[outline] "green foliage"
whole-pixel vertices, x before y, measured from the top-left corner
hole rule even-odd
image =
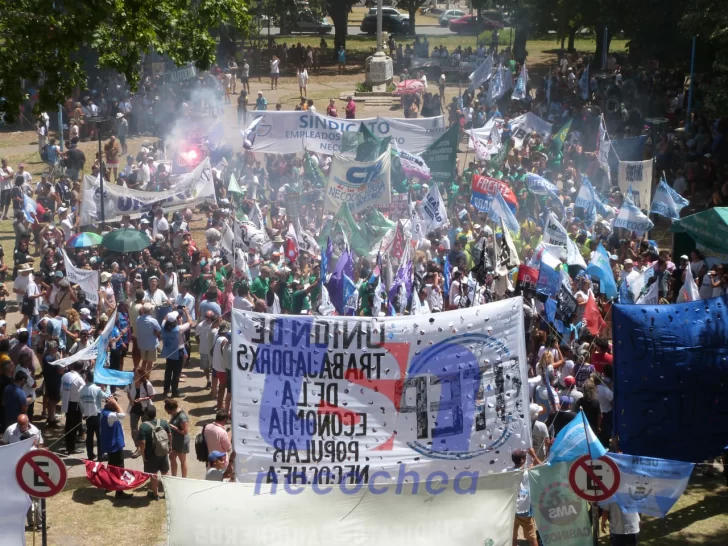
[[[512,32],[512,28],[508,27],[499,30],[499,35],[498,40],[499,46],[508,46],[511,39],[510,33]],[[480,33],[478,37],[478,44],[484,44],[487,48],[491,43],[491,39],[493,31],[485,31]]]
[[[363,82],[358,82],[355,87],[355,91],[358,93],[367,93],[372,92],[372,86]]]
[[[425,2],[425,0],[396,0],[396,7],[402,11],[407,11],[409,15],[409,31],[412,35],[416,33],[416,15],[417,11]]]
[[[82,66],[82,57],[98,57],[98,67],[112,69],[124,75],[133,90],[139,84],[142,56],[153,51],[168,55],[178,66],[192,62],[200,69],[208,69],[215,60],[216,43],[211,31],[226,22],[238,28],[245,28],[248,22],[247,3],[243,0],[105,0],[98,1],[72,0],[55,4],[55,8],[46,0],[0,0],[0,64],[3,68],[0,80],[0,95],[5,99],[0,104],[0,112],[14,120],[22,102],[21,80],[38,83],[39,91],[38,111],[53,110],[78,86],[84,86],[88,76]]]

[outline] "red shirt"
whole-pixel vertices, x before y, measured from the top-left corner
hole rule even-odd
[[[347,104],[345,111],[346,115],[346,119],[355,119],[355,116],[356,106],[353,100],[348,103]]]
[[[591,358],[591,363],[595,368],[598,373],[602,373],[605,364],[613,365],[613,355],[609,353],[593,352]]]

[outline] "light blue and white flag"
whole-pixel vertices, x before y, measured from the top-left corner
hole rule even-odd
[[[554,296],[559,293],[562,279],[560,273],[558,272],[552,267],[542,261],[539,267],[539,273],[536,290],[541,293],[550,296]]]
[[[511,98],[514,100],[526,100],[527,96],[527,91],[528,75],[526,63],[524,62],[515,84],[514,90]]]
[[[575,206],[583,208],[585,212],[583,220],[584,218],[585,225],[589,228],[593,227],[597,219],[597,215],[594,192],[587,179],[585,184],[583,181],[575,201]]]
[[[497,224],[501,223],[501,218],[508,229],[510,231],[517,234],[520,230],[519,224],[516,218],[500,192],[496,190],[490,209],[488,213],[492,220]]]
[[[625,193],[622,206],[613,224],[613,228],[624,228],[641,235],[650,230],[655,226],[652,222],[634,203],[632,199],[632,187],[630,186],[629,190]]]
[[[653,266],[652,266],[632,280],[629,286],[630,292],[632,293],[633,301],[637,301],[642,291],[647,284],[649,280],[655,275],[655,271]]]
[[[505,87],[502,72],[499,66],[496,70],[494,75],[490,82],[488,92],[488,103],[493,104],[502,97],[506,90]]]
[[[548,180],[534,173],[527,173],[526,178],[527,188],[533,193],[539,195],[557,194],[558,191],[556,186]]]
[[[27,221],[32,224],[36,221],[37,207],[37,203],[30,197],[27,194],[23,193],[23,212]]]
[[[589,63],[583,72],[579,83],[581,94],[581,100],[588,100],[590,94],[589,91],[589,78],[590,66]]]
[[[599,279],[600,291],[605,294],[608,298],[616,298],[618,293],[616,284],[609,260],[609,255],[600,242],[586,269],[587,273],[596,277]]]
[[[573,461],[582,456],[591,454],[592,459],[597,459],[605,455],[607,451],[593,432],[589,424],[584,415],[583,410],[580,410],[579,414],[557,434],[546,462],[550,464]]]
[[[656,190],[652,200],[650,213],[660,215],[675,220],[680,218],[680,210],[690,203],[676,191],[667,184],[663,178],[660,182]]]
[[[493,69],[493,57],[491,53],[471,74],[469,75],[470,84],[470,88],[473,89],[480,86],[491,78]]]
[[[621,480],[616,493],[607,503],[616,502],[624,513],[638,513],[660,518],[664,518],[685,490],[695,464],[691,463],[646,457],[641,457],[624,454],[610,453],[606,455],[615,462],[620,470]]]
[[[343,292],[344,312],[345,315],[355,315],[358,305],[358,293],[356,285],[352,279],[348,275],[344,274],[344,288]]]

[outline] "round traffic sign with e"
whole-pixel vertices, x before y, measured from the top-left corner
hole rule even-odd
[[[22,456],[16,465],[16,478],[21,489],[31,496],[42,498],[52,497],[60,492],[65,485],[67,478],[67,473],[65,465],[59,457],[50,451],[42,450],[33,450]]]
[[[580,497],[591,502],[599,502],[607,500],[614,495],[619,487],[621,478],[619,469],[615,462],[606,456],[598,459],[591,459],[587,454],[574,461],[569,472],[569,482],[573,491]]]

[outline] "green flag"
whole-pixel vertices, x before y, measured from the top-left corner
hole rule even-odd
[[[304,159],[304,178],[312,182],[314,187],[321,188],[326,187],[326,178],[324,174],[309,152],[305,152]]]
[[[432,180],[436,182],[450,182],[455,178],[456,162],[459,138],[459,126],[456,124],[451,127],[423,152],[421,156],[429,168],[432,176]]]
[[[572,463],[565,462],[552,465],[541,465],[527,470],[530,484],[531,506],[541,537],[554,537],[549,539],[544,538],[545,543],[556,543],[560,546],[592,546],[592,531],[587,502],[576,495],[569,484],[569,471]]]
[[[572,119],[569,119],[564,125],[554,136],[552,140],[552,145],[559,153],[562,150],[568,136],[570,129]]]
[[[499,151],[493,156],[491,158],[489,162],[489,167],[494,168],[492,169],[500,170],[505,163],[509,152],[511,148],[511,139],[508,139],[508,141],[502,145]]]
[[[241,195],[245,192],[241,189],[236,178],[234,174],[231,174],[231,175],[228,188],[228,193],[232,193],[241,194]]]
[[[364,142],[364,136],[361,131],[344,131],[342,134],[342,138],[339,152],[343,155],[348,154],[355,154],[359,145]]]
[[[322,231],[319,237],[319,244],[324,247],[329,236],[331,236],[332,241],[336,241],[341,238],[338,229],[343,234],[351,247],[358,256],[367,256],[375,245],[382,238],[373,230],[368,230],[366,225],[361,225],[355,220],[350,211],[347,203],[344,203],[334,217]],[[380,227],[378,231],[387,231]]]
[[[396,223],[391,221],[384,216],[379,210],[375,208],[371,208],[369,212],[366,217],[367,222],[372,226],[376,228],[384,228],[385,231],[394,227],[395,227]]]
[[[378,138],[367,126],[365,123],[362,123],[359,130],[362,139],[357,148],[356,159],[358,161],[373,161],[387,150],[390,143],[391,137],[387,137],[383,139]]]

